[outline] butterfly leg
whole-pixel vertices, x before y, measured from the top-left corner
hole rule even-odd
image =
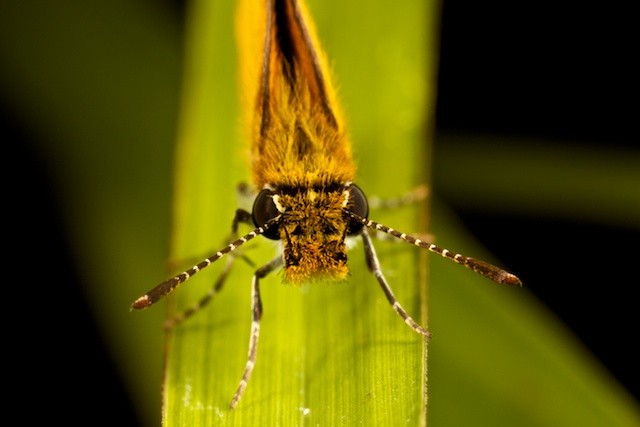
[[[416,332],[430,339],[430,333],[411,318],[395,297],[382,272],[376,252],[366,228],[363,229],[361,234],[363,239],[366,259],[369,270],[372,272],[378,281],[388,301],[396,312],[404,320],[406,324]]]
[[[244,392],[253,370],[256,359],[261,317],[263,313],[259,287],[259,281],[277,268],[282,265],[282,257],[279,256],[258,269],[253,276],[251,297],[252,299],[252,321],[249,344],[248,357],[242,377],[238,387],[229,406],[234,409],[238,403]]]

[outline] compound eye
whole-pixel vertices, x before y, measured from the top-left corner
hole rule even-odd
[[[347,203],[347,210],[363,218],[367,218],[369,211],[367,199],[362,190],[354,184],[352,184],[348,187],[349,195],[349,199]],[[353,235],[360,232],[364,225],[356,220],[350,219],[348,226],[348,234]]]
[[[257,196],[254,202],[252,210],[252,218],[255,226],[260,227],[270,220],[276,217],[280,214],[274,202],[273,197],[276,193],[268,189],[263,189]],[[277,223],[268,229],[262,235],[273,240],[280,240]]]

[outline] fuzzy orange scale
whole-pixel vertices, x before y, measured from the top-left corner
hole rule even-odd
[[[267,187],[277,193],[282,215],[278,228],[283,247],[284,279],[290,283],[299,283],[317,279],[341,280],[348,275],[345,239],[348,222],[343,210],[348,196],[343,186],[355,179],[355,169],[351,149],[344,127],[342,116],[334,89],[329,79],[330,72],[311,20],[305,18],[308,14],[305,4],[288,0],[265,0],[261,8],[242,0],[238,17],[256,31],[244,31],[237,34],[241,46],[240,71],[246,124],[250,134],[252,179],[257,192]]]
[[[271,105],[269,117],[269,125],[262,134],[254,128],[254,141],[252,147],[252,159],[253,181],[258,189],[262,189],[265,185],[307,188],[322,186],[339,183],[343,184],[354,179],[355,172],[350,145],[343,130],[328,122],[327,117],[320,111],[321,107],[311,102],[305,83],[300,83],[293,93],[285,84],[271,89]],[[259,121],[254,127],[260,126]]]
[[[280,234],[284,245],[285,281],[294,284],[298,284],[314,280],[340,280],[345,279],[348,273],[347,262],[347,250],[344,240],[346,233],[347,223],[343,215],[343,203],[345,199],[344,193],[339,191],[318,191],[309,190],[291,195],[281,195],[279,201],[285,210],[280,228]]]
[[[266,0],[259,7],[252,1],[240,0],[238,19],[243,24],[236,27],[244,29],[238,32],[241,98],[245,106],[243,119],[251,144],[252,177],[257,192],[265,187],[322,185],[329,183],[345,183],[354,179],[355,171],[350,145],[345,131],[344,120],[330,76],[329,68],[305,4],[281,0],[278,9],[271,6],[275,0]]]

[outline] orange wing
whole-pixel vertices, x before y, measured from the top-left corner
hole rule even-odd
[[[319,187],[353,180],[355,172],[350,145],[344,129],[344,123],[335,92],[331,84],[324,54],[319,48],[315,31],[307,18],[306,6],[294,0],[266,0],[258,7],[247,0],[241,0],[237,25],[239,44],[241,85],[243,92],[245,122],[250,130],[253,179],[257,190],[267,185],[274,187]]]

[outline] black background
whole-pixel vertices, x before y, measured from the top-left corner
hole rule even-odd
[[[631,89],[636,86],[637,68],[633,63],[637,48],[632,35],[631,10],[615,2],[606,4],[557,2],[458,2],[444,0],[437,114],[437,135],[459,132],[499,135],[517,138],[540,138],[578,150],[586,146],[601,146],[612,150],[638,147],[636,94]],[[636,364],[640,357],[634,338],[638,324],[636,287],[639,283],[635,263],[640,232],[636,229],[584,221],[494,214],[459,206],[451,198],[450,203],[470,231],[506,265],[520,276],[528,288],[562,319],[622,383],[636,396],[640,395]],[[435,177],[442,176],[435,161]]]
[[[436,127],[439,142],[449,132],[460,132],[546,138],[574,146],[636,147],[637,135],[632,129],[631,111],[637,108],[630,90],[636,84],[631,62],[638,49],[631,35],[631,11],[616,3],[571,6],[562,2],[457,2],[444,0]],[[138,422],[99,338],[98,330],[80,289],[61,222],[61,210],[52,194],[47,161],[39,157],[27,125],[0,99],[1,137],[12,150],[4,169],[6,230],[17,258],[6,267],[5,326],[20,321],[20,312],[38,310],[47,321],[40,325],[26,325],[33,334],[16,336],[16,366],[42,374],[43,412],[57,410],[61,396],[51,396],[47,384],[68,384],[74,409],[60,419],[83,419],[73,412],[80,408],[93,419],[124,426]],[[502,262],[521,276],[528,287],[553,310],[631,392],[638,396],[640,389],[635,373],[639,354],[635,347],[636,336],[624,332],[638,326],[634,291],[639,279],[634,265],[640,231],[594,223],[489,214],[456,205],[445,193],[438,196],[449,202],[465,224]],[[45,295],[29,295],[12,288],[11,277],[28,273],[30,280],[50,284],[51,292]],[[174,0],[177,21],[183,19],[183,4]],[[21,354],[42,354],[42,359],[25,362]],[[562,282],[583,283],[580,288],[563,289]],[[33,254],[31,242],[37,237],[39,252]],[[108,408],[100,399],[108,394]],[[9,183],[23,182],[21,189]]]

